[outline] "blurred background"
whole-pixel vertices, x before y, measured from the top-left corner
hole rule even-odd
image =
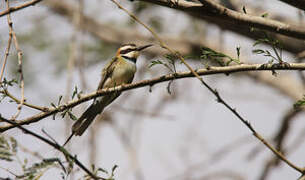
[[[107,108],[102,115],[97,117],[93,125],[80,137],[75,137],[68,145],[69,151],[88,167],[93,164],[110,172],[113,165],[119,165],[114,174],[116,179],[132,180],[157,179],[161,180],[212,179],[256,180],[273,179],[297,179],[300,174],[276,158],[265,146],[252,136],[249,130],[230,112],[222,105],[216,102],[215,97],[194,78],[186,78],[154,85],[153,87],[144,87],[125,92]],[[25,84],[25,97],[28,103],[37,105],[50,107],[52,103],[57,104],[59,97],[63,96],[63,102],[69,101],[75,88],[85,94],[96,90],[100,77],[101,70],[107,61],[114,57],[117,49],[122,43],[136,43],[142,45],[149,43],[156,44],[151,48],[146,50],[137,61],[137,71],[134,82],[167,74],[172,72],[163,65],[148,66],[155,60],[167,62],[166,51],[162,49],[147,30],[133,20],[110,1],[98,0],[85,1],[81,0],[45,0],[35,5],[11,14],[14,28],[23,54],[23,69]],[[219,91],[223,98],[240,112],[253,126],[261,134],[278,149],[284,152],[289,160],[303,168],[305,159],[304,153],[305,123],[304,112],[295,111],[292,105],[304,95],[304,73],[293,71],[278,71],[276,77],[270,72],[246,72],[227,75],[223,74],[204,76],[204,80]],[[241,29],[222,24],[212,18],[208,19],[194,17],[184,12],[141,1],[119,1],[122,5],[155,30],[170,47],[180,52],[194,69],[204,68],[208,65],[218,65],[217,63],[199,58],[202,54],[201,47],[208,47],[237,59],[236,48],[240,47],[240,60],[245,63],[266,63],[271,59],[251,52],[256,38],[252,32],[243,33]],[[13,137],[18,141],[18,150],[12,161],[0,160],[0,177],[15,179],[13,174],[20,175],[24,174],[24,167],[31,167],[43,159],[56,157],[65,160],[56,150],[29,135],[24,134],[15,128],[7,131],[1,135],[6,138]],[[304,12],[277,0],[221,0],[222,5],[240,12],[245,7],[248,14],[259,16],[268,13],[268,18],[275,19],[288,24],[304,25]],[[63,118],[58,114],[53,121],[52,116],[35,123],[24,126],[44,136],[42,129],[58,142],[62,144],[70,133],[73,121],[67,116]],[[297,57],[305,48],[303,41],[273,34],[283,43],[283,59],[288,62],[302,61]],[[17,54],[16,49],[12,46],[4,75],[5,79],[19,79]],[[0,44],[1,66],[9,36],[9,30],[6,17],[2,16],[0,23]],[[39,170],[39,179],[61,179],[64,171],[58,166],[48,166]],[[6,97],[0,102],[0,112],[3,117],[10,118],[17,111],[17,104]],[[24,106],[18,119],[23,119],[39,113],[37,110]],[[66,179],[82,179],[85,173],[75,165],[73,171]],[[73,108],[72,113],[78,117],[92,101]],[[20,87],[16,85],[8,88],[10,93],[20,99]],[[175,64],[178,72],[188,70],[177,60]],[[16,6],[28,1],[10,0],[10,6]],[[5,1],[0,1],[1,12],[6,9]],[[260,45],[262,49],[273,49],[267,45]]]

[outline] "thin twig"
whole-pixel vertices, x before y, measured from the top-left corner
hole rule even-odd
[[[33,0],[28,2],[27,2],[21,5],[15,7],[11,7],[8,9],[0,13],[0,17],[1,17],[7,14],[17,11],[30,6],[34,6],[35,4],[40,2],[41,1],[43,0]]]
[[[51,146],[57,150],[63,153],[65,156],[70,158],[71,159],[83,170],[91,177],[94,179],[100,179],[105,180],[105,178],[99,177],[95,175],[80,162],[76,157],[76,156],[71,155],[66,149],[57,143],[51,141],[29,130],[23,127],[14,121],[6,119],[0,116],[0,121],[3,121],[12,125],[13,125],[24,132],[26,134],[28,134],[35,137],[36,138],[47,144]]]
[[[28,107],[38,110],[45,112],[49,110],[48,109],[47,107],[44,107],[36,105],[30,104],[26,102],[23,103],[23,104]],[[4,91],[0,91],[0,93],[2,93],[10,98],[17,103],[20,104],[21,101],[14,96],[10,93],[9,93],[7,89],[2,90]]]
[[[5,0],[7,9],[9,12],[7,15],[7,22],[8,22],[10,37],[11,35],[15,46],[15,47],[17,51],[18,59],[18,73],[20,73],[20,81],[21,93],[21,97],[20,104],[18,105],[16,114],[12,117],[13,120],[17,120],[16,119],[19,115],[21,112],[22,107],[25,100],[24,95],[24,80],[22,66],[22,52],[20,48],[19,47],[18,41],[16,35],[16,34],[13,29],[13,22],[12,22],[9,9],[10,9],[9,2],[9,0]]]
[[[208,90],[216,96],[218,102],[222,104],[228,109],[252,132],[255,137],[259,140],[277,156],[287,164],[291,167],[303,174],[304,173],[305,173],[303,169],[299,167],[298,167],[288,160],[282,153],[278,151],[270,144],[257,132],[255,130],[249,122],[249,121],[242,117],[237,110],[227,103],[221,96],[217,90],[215,90],[203,80],[203,78],[199,76],[200,75],[191,68],[191,67],[180,54],[175,52],[163,42],[153,30],[147,26],[142,22],[134,15],[126,9],[119,4],[116,0],[110,0],[114,3],[121,9],[126,12],[129,16],[142,25],[149,31],[151,32],[154,37],[158,40],[161,47],[166,49],[172,54],[177,56],[181,61],[192,73]],[[211,6],[215,7],[215,4],[217,8],[219,6],[215,3],[209,0],[200,0],[200,2],[208,2]]]
[[[181,72],[173,74],[169,74],[157,77],[152,79],[144,80],[137,82],[123,85],[107,89],[98,90],[88,94],[82,95],[79,99],[73,100],[66,104],[60,105],[55,108],[50,106],[49,111],[39,113],[35,115],[22,120],[18,120],[18,124],[22,125],[37,122],[42,119],[57,113],[76,106],[82,103],[101,96],[115,92],[121,92],[142,87],[147,86],[151,86],[162,82],[166,82],[175,79],[179,79],[191,77],[195,77],[191,72],[187,71],[185,72]],[[292,63],[287,66],[278,66],[259,64],[247,65],[245,64],[232,66],[220,67],[211,67],[207,70],[208,69],[199,69],[195,71],[200,75],[225,74],[229,74],[237,72],[250,71],[264,71],[269,70],[267,71],[280,70],[305,70],[305,63]],[[0,133],[15,127],[11,125],[7,125],[9,126],[4,126],[0,127]]]
[[[11,47],[12,38],[12,34],[13,33],[9,32],[9,37],[6,50],[5,53],[4,59],[1,70],[0,77],[0,87],[2,83],[2,79],[6,65],[8,56],[9,56],[10,47]]]

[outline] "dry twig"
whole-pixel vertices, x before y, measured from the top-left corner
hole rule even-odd
[[[43,0],[33,0],[28,2],[27,2],[21,5],[15,7],[11,7],[4,11],[0,13],[0,17],[1,17],[7,14],[23,9],[30,6],[34,6],[35,4],[40,2],[41,1]]]

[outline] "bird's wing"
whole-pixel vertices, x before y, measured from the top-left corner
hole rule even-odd
[[[110,62],[109,61],[102,71],[102,79],[101,79],[99,84],[97,90],[102,89],[103,89],[105,83],[108,78],[111,77],[116,64],[118,62],[118,58],[117,57],[113,58]]]

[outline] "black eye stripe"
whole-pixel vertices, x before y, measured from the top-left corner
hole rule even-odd
[[[121,49],[120,54],[127,54],[128,53],[136,50],[136,48],[130,48],[128,49],[122,50]]]
[[[122,56],[122,57],[135,63],[136,63],[136,60],[138,59],[125,56]]]

